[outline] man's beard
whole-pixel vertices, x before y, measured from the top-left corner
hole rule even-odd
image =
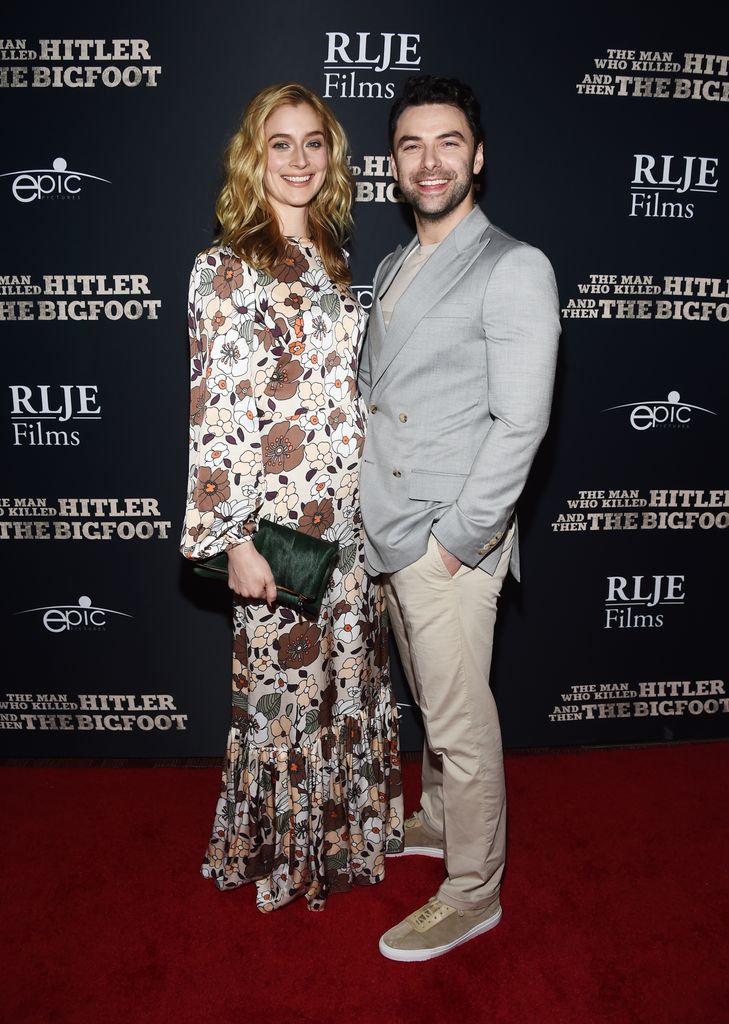
[[[443,206],[429,208],[422,205],[422,200],[426,197],[421,197],[416,188],[405,187],[400,183],[400,190],[406,200],[423,221],[436,222],[446,217],[464,201],[471,191],[473,184],[473,174],[468,180],[459,182],[446,199]]]

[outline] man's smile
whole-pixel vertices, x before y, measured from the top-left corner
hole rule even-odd
[[[420,189],[427,191],[437,191],[443,188],[449,183],[450,179],[441,177],[432,177],[428,178],[420,179],[416,182]]]

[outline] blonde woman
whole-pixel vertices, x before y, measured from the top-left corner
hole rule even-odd
[[[222,890],[255,881],[258,909],[270,912],[304,893],[310,909],[323,910],[327,894],[382,880],[386,853],[402,850],[402,810],[396,712],[388,671],[388,641],[382,592],[364,573],[363,535],[358,496],[358,474],[366,411],[354,384],[365,315],[348,288],[350,277],[343,245],[349,230],[352,190],[344,132],[323,100],[297,83],[266,88],[251,101],[226,152],[226,180],[215,208],[221,229],[217,243],[197,257],[192,274],[188,309],[191,347],[190,473],[182,549],[187,558],[202,559],[226,551],[234,606],[232,718],[220,796],[202,872]],[[261,516],[315,536],[340,542],[340,559],[316,622],[275,603],[275,579],[251,540]]]

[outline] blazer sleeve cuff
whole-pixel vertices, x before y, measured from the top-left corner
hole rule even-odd
[[[511,522],[511,516],[507,516],[501,524],[491,531],[481,528],[462,514],[454,504],[443,517],[434,524],[431,531],[436,540],[448,551],[470,568],[474,568],[489,554],[502,543]]]

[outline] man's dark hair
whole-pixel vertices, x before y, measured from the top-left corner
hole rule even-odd
[[[483,142],[483,132],[480,122],[480,106],[472,89],[467,85],[454,78],[425,75],[408,77],[401,97],[394,102],[389,115],[389,140],[392,151],[397,121],[407,107],[434,104],[452,105],[462,111],[473,134],[475,146]]]

